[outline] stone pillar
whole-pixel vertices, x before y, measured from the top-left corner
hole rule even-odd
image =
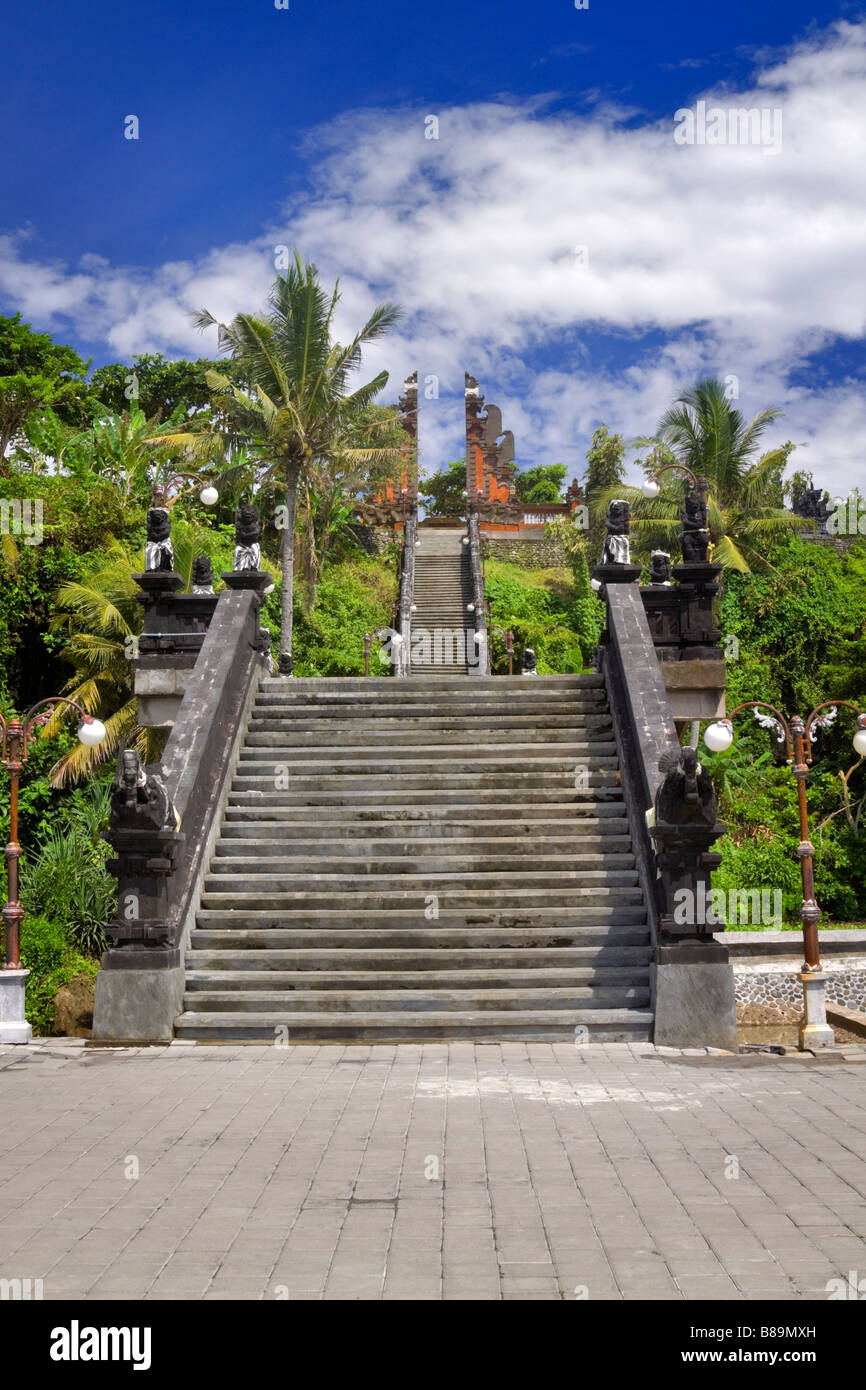
[[[25,990],[26,980],[31,972],[27,969],[0,969],[0,1044],[28,1044],[32,1038],[32,1028],[25,1016]]]
[[[835,1036],[833,1028],[828,1024],[826,1014],[826,987],[827,975],[824,971],[801,972],[799,977],[803,985],[804,1008],[804,1019],[799,1031],[799,1043],[801,1050],[820,1050],[835,1047]]]

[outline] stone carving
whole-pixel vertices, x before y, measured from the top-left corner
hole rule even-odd
[[[233,572],[260,571],[261,550],[260,545],[261,526],[258,507],[247,504],[242,504],[237,508],[235,530],[235,545],[233,561]]]
[[[145,548],[145,571],[173,571],[173,549],[170,533],[170,513],[165,506],[154,506],[147,511],[147,536]]]
[[[827,522],[834,512],[834,507],[825,498],[824,491],[814,486],[809,486],[801,491],[794,494],[792,501],[792,510],[794,514],[815,523],[814,530],[827,533]]]
[[[194,560],[192,570],[192,595],[214,595],[214,576],[210,557],[206,554],[202,554]]]
[[[671,586],[671,555],[663,550],[653,550],[651,554],[649,584],[654,585]]]
[[[709,829],[716,826],[718,815],[717,799],[709,776],[699,763],[696,750],[688,747],[663,754],[657,766],[664,776],[656,791],[654,806],[654,823],[656,827],[669,826],[686,826]]]
[[[160,774],[141,766],[140,756],[134,750],[126,749],[120,753],[110,804],[110,829],[178,830],[179,818]]]
[[[709,540],[709,532],[707,526],[707,504],[698,492],[692,492],[686,498],[684,511],[682,515],[683,531],[681,535],[682,558],[685,563],[707,563]]]
[[[630,545],[629,541],[630,523],[630,507],[628,501],[617,498],[609,503],[606,519],[607,535],[603,544],[600,560],[601,565],[609,564],[626,565],[630,563]]]
[[[521,674],[524,676],[537,676],[537,659],[536,652],[530,647],[526,647],[523,652],[522,659],[522,669]]]

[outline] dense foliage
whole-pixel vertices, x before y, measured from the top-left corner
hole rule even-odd
[[[748,700],[765,700],[786,715],[806,717],[823,700],[846,699],[866,709],[866,542],[858,541],[842,556],[830,548],[791,537],[768,551],[768,566],[759,574],[729,574],[721,604],[721,624],[728,646],[728,709]],[[786,918],[795,920],[802,895],[796,849],[799,839],[795,784],[789,769],[773,760],[770,736],[745,712],[736,718],[736,740],[729,753],[703,756],[722,796],[722,813],[731,830],[722,844],[723,862],[717,886],[781,888]],[[866,919],[866,765],[851,748],[854,716],[843,708],[831,728],[818,734],[807,786],[818,902],[829,919]]]

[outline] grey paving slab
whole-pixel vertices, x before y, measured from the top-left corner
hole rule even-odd
[[[639,1044],[408,1044],[404,1046],[203,1047],[97,1050],[55,1039],[25,1049],[0,1048],[0,1278],[43,1278],[45,1298],[387,1300],[814,1300],[828,1297],[828,1281],[866,1268],[866,1092],[855,1056],[756,1059]]]

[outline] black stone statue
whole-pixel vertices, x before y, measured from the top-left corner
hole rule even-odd
[[[828,520],[834,513],[834,507],[826,500],[824,492],[820,489],[810,485],[803,490],[794,494],[792,501],[792,509],[795,515],[814,522],[814,531],[826,532],[826,524]]]
[[[192,574],[192,594],[197,595],[213,595],[214,576],[210,557],[206,554],[202,554],[193,561]]]
[[[685,563],[707,563],[709,540],[709,533],[707,525],[707,505],[700,493],[692,492],[686,498],[684,511],[682,515],[683,531],[681,535],[682,558]]]
[[[600,558],[600,565],[612,564],[625,565],[630,564],[630,545],[629,541],[630,523],[630,507],[628,501],[620,499],[609,502],[606,519],[607,535],[604,541]]]
[[[235,528],[235,544],[233,566],[235,572],[260,570],[261,551],[260,545],[261,526],[258,507],[243,503],[237,508]]]
[[[156,506],[149,509],[147,513],[147,536],[145,548],[145,571],[173,571],[173,549],[170,533],[170,513],[166,507]]]
[[[669,586],[671,582],[671,557],[669,553],[659,550],[655,550],[651,552],[649,583],[653,585],[662,585]]]
[[[139,755],[134,750],[126,749],[119,756],[110,805],[110,825],[112,830],[127,829],[176,830],[178,826],[177,813],[160,774],[142,767]]]
[[[665,775],[657,789],[654,802],[655,826],[692,826],[710,829],[716,826],[718,815],[717,799],[709,776],[699,763],[696,750],[688,746],[676,751],[665,753],[659,761],[658,768]]]

